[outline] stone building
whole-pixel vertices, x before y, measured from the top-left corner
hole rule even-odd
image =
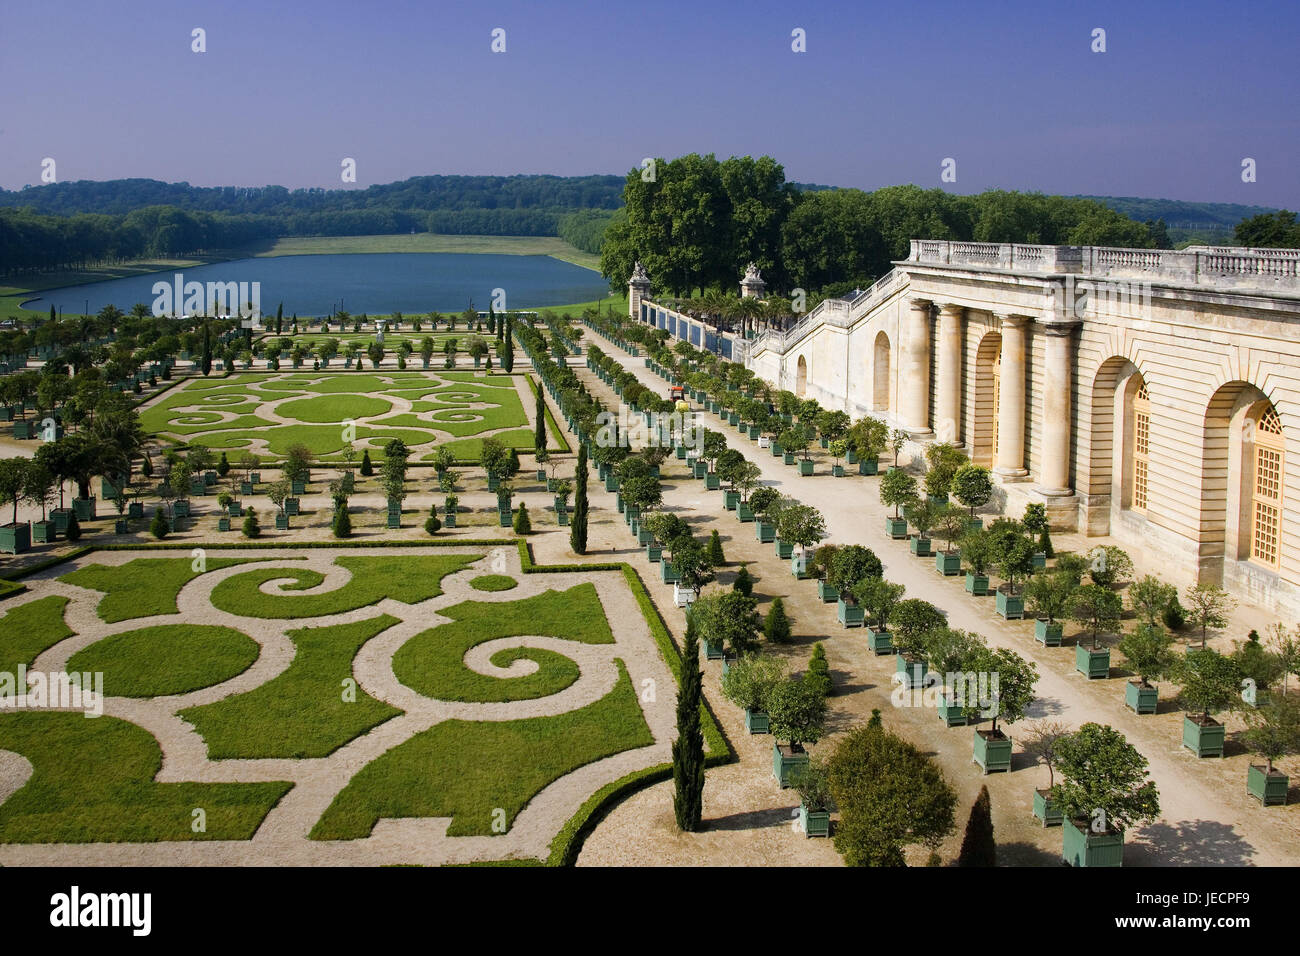
[[[853,300],[828,300],[786,332],[770,332],[734,350],[760,377],[830,407],[886,419],[920,442],[951,441],[995,473],[999,504],[1014,515],[1032,500],[1046,503],[1055,526],[1114,536],[1123,546],[1167,557],[1169,579],[1210,581],[1295,620],[1300,612],[1300,250],[1199,247],[1180,251],[913,240],[909,258]],[[643,321],[652,304],[638,306]]]

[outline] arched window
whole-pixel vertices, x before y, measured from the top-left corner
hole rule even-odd
[[[1147,387],[1144,381],[1139,388],[1133,401],[1133,432],[1134,438],[1131,509],[1146,514],[1148,501],[1148,470],[1150,443],[1150,401]]]
[[[1278,566],[1284,466],[1284,447],[1281,423],[1276,411],[1269,405],[1255,421],[1254,436],[1254,459],[1253,498],[1251,512],[1251,559],[1274,569]]]

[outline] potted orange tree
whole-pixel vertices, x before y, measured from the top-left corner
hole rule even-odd
[[[1158,704],[1158,689],[1151,681],[1167,674],[1176,661],[1172,648],[1172,639],[1158,623],[1139,623],[1133,632],[1125,634],[1117,646],[1127,664],[1137,675],[1137,679],[1127,682],[1125,700],[1127,706],[1139,715],[1156,713]]]
[[[1098,867],[1122,867],[1124,832],[1135,824],[1156,819],[1160,811],[1157,787],[1147,776],[1147,760],[1117,731],[1110,727],[1090,722],[1055,743],[1056,761],[1064,781],[1052,787],[1052,798],[1063,817],[1063,859],[1071,866]]]
[[[905,591],[904,585],[889,582],[880,577],[866,577],[857,582],[851,589],[854,597],[861,608],[868,624],[870,649],[877,655],[896,652],[887,623]]]
[[[1190,649],[1173,669],[1173,676],[1181,686],[1180,700],[1199,713],[1185,713],[1183,724],[1183,745],[1198,757],[1224,756],[1225,729],[1223,724],[1212,717],[1212,713],[1234,708],[1239,700],[1241,675],[1238,663],[1230,657],[1221,654],[1212,648]]]
[[[1010,771],[1012,740],[998,725],[999,719],[1011,724],[1019,721],[1035,698],[1034,689],[1038,676],[1036,666],[1011,650],[1003,648],[993,649],[981,645],[965,661],[964,671],[987,674],[993,702],[987,713],[992,719],[991,729],[975,731],[973,760],[987,773],[999,770]]]
[[[893,516],[885,516],[885,534],[894,539],[901,539],[907,537],[908,521],[900,515],[900,507],[916,500],[917,494],[917,483],[915,478],[903,470],[894,468],[890,470],[879,482],[879,496],[882,503],[895,509]]]
[[[1287,804],[1289,776],[1274,767],[1274,761],[1288,755],[1300,752],[1300,695],[1272,695],[1267,702],[1248,715],[1250,725],[1242,738],[1249,748],[1266,759],[1266,765],[1249,764],[1247,778],[1247,793],[1260,800],[1262,806]]]
[[[1044,646],[1053,647],[1061,646],[1063,639],[1063,625],[1056,619],[1067,611],[1076,586],[1074,579],[1067,571],[1056,571],[1034,575],[1025,585],[1025,597],[1035,615],[1035,639]]]
[[[782,788],[790,786],[794,778],[808,766],[809,758],[804,745],[815,743],[823,736],[827,710],[826,698],[821,688],[814,683],[797,677],[789,677],[772,688],[766,698],[770,729],[776,740],[773,751],[773,773]]]

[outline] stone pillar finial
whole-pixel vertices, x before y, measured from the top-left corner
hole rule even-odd
[[[740,284],[740,293],[742,298],[761,298],[765,291],[766,285],[755,263],[749,262],[744,275]]]
[[[643,300],[649,297],[651,282],[641,261],[637,260],[634,264],[633,271],[628,283],[628,289],[629,317],[636,321],[640,321],[641,305]]]

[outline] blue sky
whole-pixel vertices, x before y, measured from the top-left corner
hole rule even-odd
[[[0,50],[0,187],[38,183],[42,158],[55,158],[59,180],[147,177],[202,185],[340,186],[340,160],[356,158],[359,186],[424,174],[623,173],[649,155],[670,157],[689,151],[776,156],[793,180],[868,188],[908,182],[966,193],[992,187],[1300,206],[1300,72],[1294,53],[1300,34],[1300,3],[999,3],[583,2],[576,0],[510,3],[364,2],[55,2],[7,5]],[[206,29],[207,53],[191,53],[191,29]],[[940,183],[941,161],[957,160],[957,182]],[[491,53],[491,30],[506,30],[506,53]],[[1257,160],[1257,182],[1240,180],[1244,157]],[[1106,53],[1091,53],[1091,32],[1106,29]],[[794,28],[806,30],[807,53],[790,50]]]

